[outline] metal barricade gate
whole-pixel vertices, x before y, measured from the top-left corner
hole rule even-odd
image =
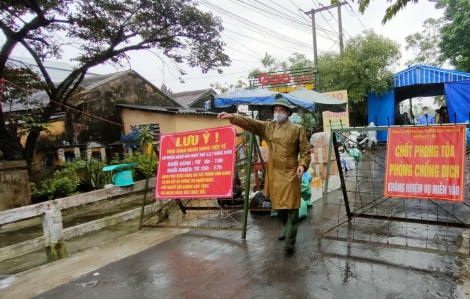
[[[469,185],[465,186],[464,202],[454,202],[438,201],[429,199],[384,197],[384,186],[386,151],[386,145],[379,144],[374,148],[364,148],[362,153],[363,159],[355,164],[357,169],[343,172],[340,157],[340,151],[347,151],[349,145],[354,145],[354,141],[349,138],[348,134],[353,131],[360,131],[364,132],[389,130],[389,127],[363,127],[356,128],[332,129],[330,137],[327,168],[321,215],[320,231],[318,239],[319,247],[324,239],[364,244],[368,244],[421,251],[434,252],[441,254],[462,255],[468,257],[470,244],[469,221],[470,212]],[[327,193],[330,174],[331,163],[337,164],[341,185],[340,190],[331,193]],[[465,166],[468,171],[470,164],[468,149],[465,158]],[[466,182],[470,182],[470,174],[466,170],[465,175]]]
[[[249,208],[251,177],[253,170],[253,153],[255,152],[260,160],[265,172],[264,165],[257,141],[254,135],[250,131],[236,134],[237,139],[244,139],[236,145],[235,151],[238,152],[243,148],[245,144],[248,144],[248,152],[245,159],[238,159],[234,171],[238,173],[239,168],[244,169],[245,173],[244,192],[243,203],[230,206],[221,206],[220,203],[233,201],[233,199],[195,199],[183,200],[177,199],[166,201],[162,201],[162,205],[156,211],[150,211],[149,215],[144,219],[142,218],[142,228],[170,228],[191,229],[222,230],[241,231],[242,239],[245,239],[247,230],[266,218],[265,216],[253,223],[248,223],[248,212],[253,210],[260,211],[270,211],[270,208]]]

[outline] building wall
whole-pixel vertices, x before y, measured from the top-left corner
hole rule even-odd
[[[55,121],[57,122],[53,122],[49,123],[49,127],[46,129],[50,132],[42,131],[40,134],[40,139],[48,139],[52,141],[53,141],[64,133],[65,129],[65,121]],[[21,143],[24,147],[26,143],[26,141],[27,135],[21,137]]]
[[[217,127],[230,125],[230,122],[226,120],[219,121],[215,115],[178,114],[166,114],[157,112],[153,112],[129,109],[124,108],[122,111],[122,117],[124,125],[124,130],[125,134],[129,134],[131,131],[131,126],[140,125],[159,124],[161,133],[167,134],[206,129]]]
[[[175,114],[174,117],[176,128],[176,132],[182,132],[195,130],[199,130],[218,127],[231,125],[228,120],[223,120],[219,121],[215,115],[208,115],[186,114]]]
[[[160,133],[172,133],[176,131],[174,120],[173,122],[174,115],[137,110],[123,108],[122,111],[122,118],[124,126],[124,132],[127,136],[131,131],[131,126],[141,125],[156,124],[160,125]]]
[[[31,197],[29,179],[28,173],[26,169],[26,161],[6,161],[4,162],[0,162],[0,211],[11,209],[31,204]]]

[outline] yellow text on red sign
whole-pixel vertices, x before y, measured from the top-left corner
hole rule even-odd
[[[465,135],[466,129],[464,125],[454,126],[434,126],[410,128],[393,128],[389,129],[388,139],[386,171],[384,191],[385,196],[416,198],[427,198],[461,202],[464,196],[465,160]]]

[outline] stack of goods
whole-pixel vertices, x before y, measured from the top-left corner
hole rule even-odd
[[[315,176],[324,179],[326,178],[327,168],[329,150],[330,132],[320,132],[312,135],[311,142],[314,147],[311,149],[312,161],[312,167],[314,171]],[[331,153],[330,176],[338,174],[338,168],[334,151],[333,152],[333,148]]]

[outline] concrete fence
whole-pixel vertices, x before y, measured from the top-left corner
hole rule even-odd
[[[63,227],[61,211],[66,209],[83,205],[144,190],[145,186],[145,180],[137,182],[132,186],[103,189],[59,199],[13,209],[0,212],[0,226],[10,223],[16,222],[39,216],[41,216],[44,236],[2,248],[0,248],[0,262],[9,259],[35,251],[45,247],[49,262],[66,256],[65,240],[115,224],[135,218],[140,215],[140,209],[131,210],[120,214],[107,217],[65,229]],[[144,213],[148,213],[156,207],[157,203],[146,206]],[[153,188],[156,180],[152,179],[149,182],[149,188]]]

